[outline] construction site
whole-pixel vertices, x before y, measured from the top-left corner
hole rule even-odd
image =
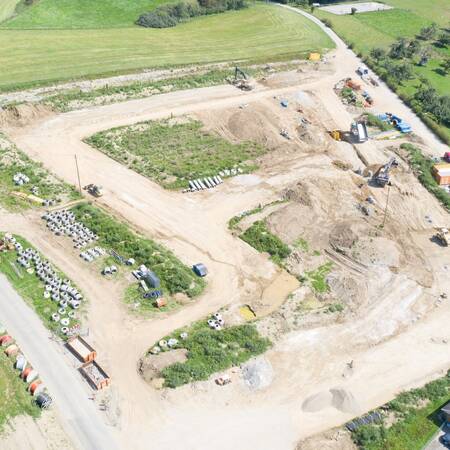
[[[239,68],[230,69],[229,84],[168,93],[63,113],[39,110],[31,104],[16,108],[21,120],[13,120],[8,110],[0,112],[0,123],[4,138],[80,194],[51,204],[40,202],[21,212],[0,207],[0,232],[21,236],[72,280],[78,290],[65,296],[70,284],[57,283],[54,315],[45,310],[59,339],[49,341],[45,327],[37,335],[67,367],[86,424],[73,428],[65,406],[76,401],[52,382],[51,367],[38,368],[53,399],[52,408],[68,440],[53,441],[47,428],[47,448],[144,449],[203,449],[277,449],[356,448],[348,436],[328,432],[387,402],[404,389],[419,386],[445,373],[450,365],[449,299],[450,283],[449,214],[437,197],[423,186],[411,164],[408,144],[440,163],[433,169],[437,183],[445,188],[450,182],[446,148],[425,126],[337,37],[335,51],[282,71],[267,70],[264,76],[252,77]],[[218,358],[196,373],[198,345],[213,346],[219,333]],[[1,305],[0,321],[18,340],[27,338],[6,312]],[[34,433],[18,423],[16,431],[8,431],[7,448],[18,448],[16,432]],[[20,345],[35,364],[39,363],[31,344]],[[164,133],[165,143],[155,144],[152,131]],[[81,324],[75,329],[68,323],[71,310]],[[32,184],[19,174],[15,185]]]

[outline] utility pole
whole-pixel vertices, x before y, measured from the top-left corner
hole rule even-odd
[[[79,190],[80,194],[82,194],[82,190],[81,186],[80,177],[79,168],[77,159],[77,155],[75,153],[74,158],[75,156],[75,162],[77,173],[78,182]]]
[[[388,205],[389,201],[390,187],[391,187],[389,183],[388,185],[388,189],[386,203],[384,212],[384,216],[382,226],[382,228],[384,228],[386,220],[387,214]]]

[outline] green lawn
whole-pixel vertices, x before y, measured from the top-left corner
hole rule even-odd
[[[14,360],[7,357],[2,351],[0,355],[0,431],[9,420],[17,416],[25,414],[37,418],[40,414],[40,410],[27,390],[27,386],[19,377],[19,372],[13,368]]]
[[[321,51],[334,46],[330,39],[313,23],[300,15],[274,5],[256,4],[246,9],[197,18],[169,29],[145,29],[137,27],[122,29],[64,30],[0,30],[0,90],[16,89],[21,87],[71,79],[135,71],[143,68],[238,60],[256,60],[261,61],[285,59],[304,55],[311,50]]]
[[[167,121],[152,121],[114,129],[98,133],[89,138],[85,141],[109,156],[168,189],[189,188],[188,181],[194,179],[213,176],[226,169],[230,169],[238,165],[243,172],[248,172],[255,168],[254,164],[245,164],[246,161],[264,154],[267,150],[263,147],[255,143],[249,142],[234,144],[216,135],[202,131],[203,124],[198,121],[190,121],[186,123],[171,124]]]
[[[51,28],[55,29],[72,28],[100,28],[127,27],[133,25],[140,14],[151,10],[163,3],[167,3],[167,0],[52,0],[41,0],[32,6],[25,8],[23,12],[2,25],[8,28],[21,29],[42,29]],[[17,0],[6,0],[6,3],[17,3]]]
[[[21,0],[1,0],[0,3],[0,23],[6,20],[12,16],[15,10],[16,6],[19,2]]]

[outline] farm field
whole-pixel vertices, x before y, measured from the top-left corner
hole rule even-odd
[[[246,9],[202,17],[169,29],[144,29],[134,26],[119,32],[115,29],[63,30],[0,30],[1,64],[3,69],[0,75],[0,91],[71,79],[129,72],[147,68],[237,60],[275,60],[302,56],[312,50],[321,51],[326,48],[333,48],[335,44],[314,24],[297,14],[273,5],[256,4]]]
[[[45,29],[52,28],[56,29],[69,28],[99,28],[126,27],[134,24],[139,15],[150,10],[159,5],[166,2],[166,0],[105,0],[101,1],[83,0],[42,0],[34,5],[25,9],[2,26],[15,29]],[[7,0],[7,3],[17,3],[17,0]]]

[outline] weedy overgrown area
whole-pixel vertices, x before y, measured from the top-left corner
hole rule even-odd
[[[421,450],[438,429],[441,423],[438,410],[450,400],[450,370],[446,376],[431,382],[421,388],[415,389],[402,393],[393,400],[377,410],[381,415],[383,419],[381,423],[376,423],[360,426],[353,434],[353,439],[361,450]]]
[[[164,379],[166,387],[174,388],[191,382],[209,379],[210,375],[243,363],[252,357],[264,353],[271,345],[270,341],[266,338],[261,337],[253,325],[247,324],[227,327],[221,330],[214,330],[210,328],[205,320],[194,323],[188,327],[176,331],[163,339],[177,338],[178,344],[173,348],[183,348],[188,350],[187,361],[170,365],[162,370],[161,375]],[[187,333],[186,340],[179,339],[180,333]]]
[[[202,130],[203,125],[200,121],[188,120],[179,123],[168,120],[139,123],[135,125],[118,128],[98,133],[88,138],[86,142],[124,165],[156,182],[165,188],[170,189],[188,188],[188,180],[217,175],[220,171],[238,166],[244,172],[250,172],[257,167],[255,159],[267,152],[266,148],[254,142],[232,143],[212,133]]]
[[[24,415],[28,415],[35,418],[39,417],[41,409],[36,404],[33,398],[27,390],[26,385],[18,375],[18,373],[14,368],[13,360],[9,358],[2,352],[0,352],[0,431],[2,431],[7,423],[16,416]]]
[[[67,337],[61,330],[62,326],[60,322],[52,320],[52,315],[58,312],[61,307],[59,302],[44,297],[45,288],[45,284],[40,280],[35,272],[30,273],[17,262],[17,254],[15,250],[10,250],[5,252],[0,252],[0,272],[5,275],[15,290],[35,311],[45,326],[56,335],[64,339]],[[81,310],[77,309],[74,317],[69,319],[69,328],[79,326],[80,322]],[[19,236],[14,236],[24,249],[30,248],[36,250],[28,241]],[[53,265],[60,279],[67,279],[68,277]],[[42,260],[45,260],[45,255],[40,254]],[[69,306],[66,311],[72,311]],[[71,287],[76,287],[72,282]],[[1,232],[0,237],[5,236]]]
[[[15,211],[27,209],[33,206],[43,206],[40,200],[55,200],[58,202],[77,199],[81,197],[75,188],[57,178],[51,174],[39,163],[31,159],[8,140],[4,135],[0,133],[0,204],[8,210]],[[29,182],[20,186],[14,182],[13,178],[16,173],[21,173],[25,175],[29,178]],[[31,187],[37,187],[37,194],[32,196]]]
[[[104,248],[113,250],[125,259],[134,258],[138,264],[144,264],[153,271],[160,278],[162,290],[166,297],[181,293],[191,298],[198,296],[206,286],[205,281],[195,275],[191,268],[182,263],[172,252],[152,240],[136,234],[126,225],[116,220],[98,208],[90,204],[82,203],[72,208],[77,220],[81,222],[99,236],[98,245]],[[143,302],[140,308],[146,310],[142,297],[142,292],[138,288],[136,282],[136,286],[131,286],[125,300],[129,303],[133,300]]]

